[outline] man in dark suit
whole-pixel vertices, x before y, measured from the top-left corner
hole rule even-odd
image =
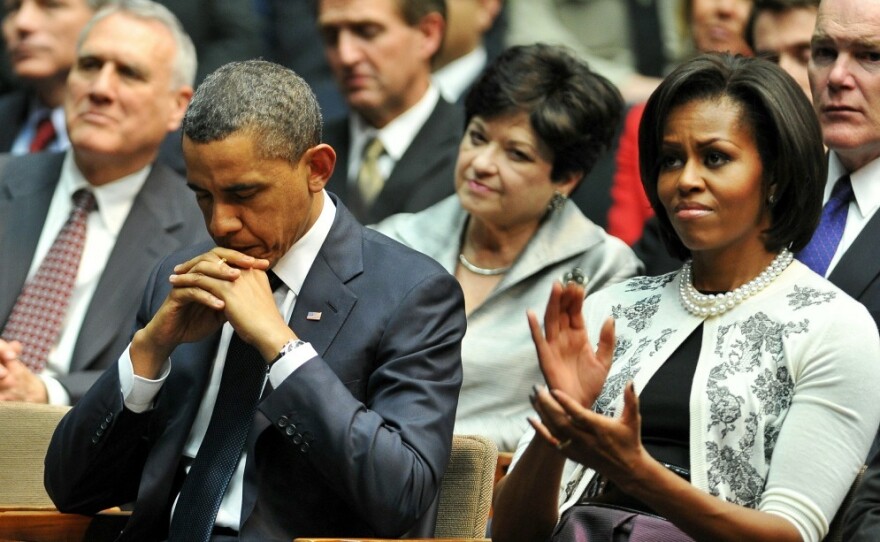
[[[431,536],[435,517],[432,508],[449,456],[454,415],[461,381],[460,344],[465,328],[463,297],[456,281],[434,261],[358,224],[337,197],[323,190],[336,162],[333,148],[321,142],[321,119],[316,99],[306,83],[289,69],[262,60],[227,64],[205,80],[197,90],[182,125],[189,178],[213,241],[170,255],[150,278],[131,346],[65,418],[54,435],[46,460],[46,488],[61,511],[90,513],[134,500],[134,512],[119,540],[206,540],[224,535],[239,540],[289,540],[298,536]],[[230,402],[243,387],[252,390]]]
[[[829,280],[866,306],[880,327],[880,260],[877,256],[876,243],[880,235],[880,214],[875,212],[880,204],[880,146],[880,72],[865,70],[858,58],[865,55],[857,50],[854,38],[836,31],[842,27],[854,33],[860,17],[849,20],[853,13],[846,11],[859,3],[848,0],[831,0],[821,4],[812,42],[812,58],[808,67],[814,105],[822,127],[824,141],[829,150],[828,178],[825,197],[827,203],[838,180],[848,174],[852,190],[847,207],[845,229],[826,271],[821,271]],[[867,39],[880,40],[880,17],[876,26],[859,30]]]
[[[66,87],[65,109],[72,148],[69,152],[7,157],[0,171],[0,249],[5,259],[0,288],[0,399],[60,403],[76,402],[109,364],[114,363],[129,340],[142,288],[153,265],[165,254],[206,237],[198,210],[181,176],[154,162],[164,136],[179,126],[191,93],[196,60],[191,43],[165,8],[144,1],[123,9],[111,5],[99,12],[87,27]],[[75,275],[61,325],[34,338],[25,338],[12,322],[16,307],[23,311],[26,286],[36,279],[48,256],[59,252],[51,248],[73,207],[72,194],[86,188],[96,199],[97,209],[87,214],[84,248],[74,265]],[[32,340],[46,346],[49,351],[39,354]],[[29,368],[47,367],[38,376]],[[48,319],[48,309],[40,313]]]
[[[13,73],[22,84],[22,88],[0,97],[0,118],[5,119],[0,130],[0,152],[26,153],[38,150],[66,150],[69,145],[65,129],[63,105],[66,79],[76,57],[76,40],[81,30],[97,9],[107,4],[109,0],[67,0],[63,2],[47,2],[39,0],[19,0],[5,3],[2,22],[3,37]]]
[[[444,0],[318,0],[318,25],[323,38],[328,61],[351,111],[350,117],[327,125],[324,140],[336,149],[339,161],[327,188],[337,194],[363,223],[376,222],[394,213],[419,211],[453,193],[453,176],[459,142],[464,128],[462,111],[443,99],[431,81],[432,60],[439,51],[444,34],[446,6]]]
[[[880,3],[854,0],[821,0],[811,46],[812,56],[809,67],[809,75],[814,105],[821,123],[825,143],[830,151],[824,220],[833,202],[838,199],[845,218],[844,232],[824,274],[829,280],[866,306],[876,321],[880,324],[880,259],[877,248],[880,229],[880,165],[880,70],[876,59],[880,52]],[[875,541],[880,539],[880,456],[877,438],[868,456],[869,467],[846,517],[843,538],[849,542]],[[838,185],[846,185],[847,178],[852,189],[841,189]],[[864,397],[865,402],[876,401],[877,397]],[[821,223],[815,236],[825,229]],[[858,344],[860,337],[853,337],[854,346]]]

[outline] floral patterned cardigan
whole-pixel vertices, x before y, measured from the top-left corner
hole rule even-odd
[[[864,307],[796,260],[766,288],[723,315],[703,318],[688,313],[679,302],[679,272],[653,277],[637,277],[590,294],[584,309],[591,341],[596,342],[602,322],[610,313],[616,320],[616,345],[611,373],[593,409],[614,416],[622,407],[622,391],[627,381],[633,380],[638,393],[659,367],[698,326],[703,324],[703,339],[689,400],[691,483],[706,492],[729,501],[785,517],[797,527],[805,541],[819,541],[826,535],[830,522],[862,464],[880,423],[880,343],[876,326]],[[591,478],[592,471],[569,461],[564,472],[560,494],[561,512],[577,501]],[[533,434],[532,430],[521,440],[517,456],[521,454]]]

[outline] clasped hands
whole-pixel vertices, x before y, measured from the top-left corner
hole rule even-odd
[[[278,312],[266,274],[270,264],[268,260],[255,258],[234,250],[218,247],[176,266],[169,280],[172,288],[162,305],[147,325],[135,334],[130,351],[135,374],[148,378],[155,378],[174,349],[181,343],[198,341],[211,335],[228,321],[242,339],[256,348],[266,360],[272,360],[287,341],[296,337]]]
[[[610,370],[615,344],[614,320],[609,317],[602,326],[598,347],[594,350],[589,341],[582,312],[585,291],[583,287],[575,283],[562,284],[556,283],[552,289],[545,314],[543,332],[534,311],[527,314],[531,332],[547,387],[537,385],[531,399],[539,418],[529,420],[540,438],[556,448],[566,457],[598,471],[612,479],[626,476],[646,454],[641,444],[638,399],[631,381],[624,390],[624,405],[621,417],[612,418],[593,412],[591,408],[600,394]]]
[[[36,403],[48,403],[47,389],[41,378],[32,372],[19,358],[23,347],[19,341],[7,341],[0,339],[0,401],[16,401]]]

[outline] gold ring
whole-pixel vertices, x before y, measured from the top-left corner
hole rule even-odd
[[[565,440],[560,442],[556,444],[556,449],[560,451],[562,451],[566,448],[572,443],[572,439],[567,439]]]
[[[218,265],[221,265],[227,262],[227,259],[225,258],[220,258],[219,262],[218,260]]]

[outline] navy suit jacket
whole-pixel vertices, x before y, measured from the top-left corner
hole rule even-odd
[[[434,502],[449,458],[455,411],[461,382],[460,343],[465,330],[463,299],[458,282],[434,261],[358,224],[340,203],[335,222],[302,287],[289,325],[298,336],[312,344],[319,356],[308,361],[260,401],[248,439],[240,540],[289,540],[297,536],[353,537],[431,536],[435,520]],[[179,346],[172,355],[170,373],[151,410],[137,415],[123,408],[117,367],[112,367],[62,421],[52,439],[46,459],[46,488],[60,510],[89,514],[134,500],[134,510],[121,540],[161,540],[167,536],[171,504],[179,488],[173,479],[206,386],[220,332],[206,340]],[[145,324],[166,298],[171,266],[212,248],[207,243],[168,257],[149,281],[138,323]],[[320,321],[307,319],[308,312],[322,312]]]
[[[326,188],[339,195],[358,220],[365,224],[374,224],[393,214],[404,212],[418,212],[454,193],[454,170],[458,154],[458,149],[464,129],[464,118],[461,108],[448,103],[441,97],[431,114],[390,174],[381,191],[369,207],[362,203],[358,189],[349,183],[347,178],[350,137],[348,119],[342,119],[326,125],[323,139],[337,151],[337,161],[333,174]]]
[[[152,269],[161,258],[178,249],[208,238],[202,216],[183,178],[161,164],[155,164],[135,200],[110,255],[88,308],[73,351],[69,374],[58,377],[74,401],[78,400],[108,366],[115,362],[130,340],[142,289]],[[5,155],[0,171],[0,252],[4,258],[3,271],[0,275],[0,330],[4,327],[15,302],[24,286],[62,168],[65,153],[40,153],[14,157]]]

